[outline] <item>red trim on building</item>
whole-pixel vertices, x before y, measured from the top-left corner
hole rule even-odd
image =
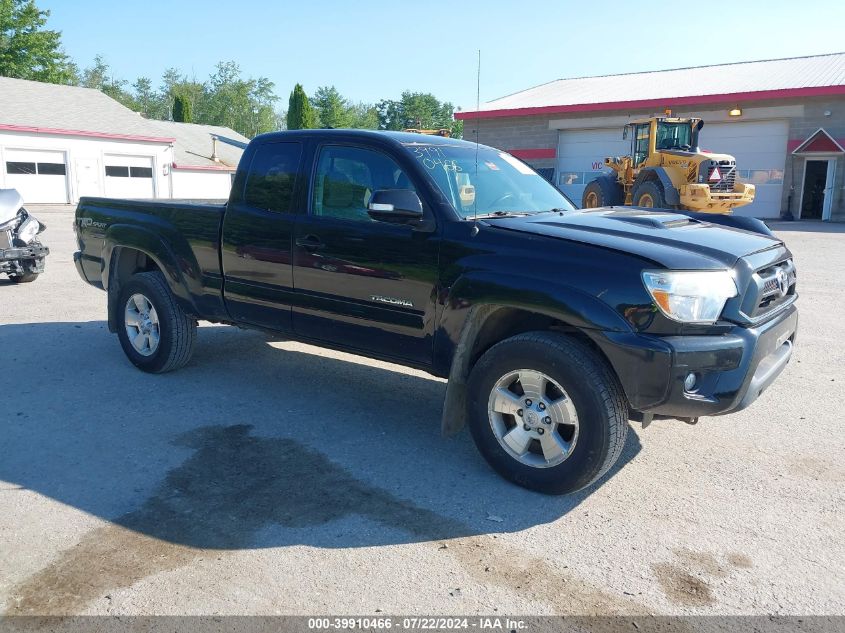
[[[487,119],[493,118],[603,111],[652,108],[719,103],[734,104],[739,101],[756,100],[773,100],[822,96],[841,95],[845,94],[845,85],[813,87],[692,96],[599,103],[530,107],[481,111],[466,111],[454,113],[457,120]]]
[[[172,165],[172,169],[177,170],[186,170],[190,171],[194,170],[203,171],[223,171],[232,172],[237,171],[235,167],[216,165],[199,166],[191,165],[181,165],[174,163]]]
[[[787,141],[787,152],[791,154],[796,152],[807,140],[796,139],[792,139]],[[827,150],[821,150],[814,147],[813,149],[803,148],[800,153],[809,152],[841,153],[843,150],[838,148]],[[845,149],[845,138],[840,138],[838,139],[834,139],[839,146]]]
[[[176,138],[162,137],[155,137],[139,135],[120,134],[75,130],[25,126],[6,124],[0,124],[0,131],[6,131],[54,135],[78,136],[118,140],[124,140],[170,144],[175,142]]]
[[[814,153],[841,153],[845,152],[845,139],[834,139],[824,128],[820,128],[803,140],[789,140],[787,146],[788,151],[795,154]]]
[[[523,160],[538,159],[552,159],[556,157],[556,150],[553,148],[525,148],[521,149],[512,149],[506,151],[512,155]]]

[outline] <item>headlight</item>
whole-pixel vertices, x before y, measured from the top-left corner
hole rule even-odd
[[[17,238],[24,242],[27,246],[38,233],[40,228],[39,222],[34,218],[30,216],[18,227]]]
[[[725,270],[716,271],[645,271],[642,275],[643,281],[648,291],[663,314],[676,321],[695,323],[715,322],[719,317],[727,300],[737,295],[737,287],[729,271]]]

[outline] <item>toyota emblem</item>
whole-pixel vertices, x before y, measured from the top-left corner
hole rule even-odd
[[[776,278],[779,290],[782,297],[786,295],[788,291],[789,287],[788,278],[786,272],[782,269],[779,268],[776,273]]]

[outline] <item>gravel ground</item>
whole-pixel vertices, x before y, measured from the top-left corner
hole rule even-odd
[[[799,270],[801,324],[796,356],[778,382],[750,409],[728,417],[702,419],[698,426],[659,420],[643,431],[635,424],[619,466],[589,490],[563,498],[541,496],[507,484],[486,467],[465,431],[454,439],[440,438],[439,419],[445,384],[421,372],[228,327],[204,325],[192,364],[177,373],[152,377],[132,368],[105,324],[105,294],[81,282],[73,266],[72,209],[53,207],[34,211],[49,226],[43,240],[52,249],[45,274],[32,284],[17,286],[0,281],[0,346],[5,377],[0,416],[0,608],[7,613],[100,614],[828,614],[845,614],[844,484],[845,322],[843,318],[845,227],[796,222],[776,227],[794,252]]]

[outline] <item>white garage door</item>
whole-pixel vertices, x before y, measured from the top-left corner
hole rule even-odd
[[[68,203],[67,170],[65,153],[60,151],[24,150],[6,149],[4,153],[5,187],[17,189],[26,203]]]
[[[105,169],[105,197],[120,198],[153,198],[155,195],[153,179],[153,161],[151,157],[130,156],[122,155],[104,155]]]
[[[756,186],[755,200],[753,204],[734,210],[736,215],[766,218],[776,218],[780,215],[783,186],[784,168],[787,152],[788,125],[786,121],[761,121],[759,122],[738,122],[705,124],[700,137],[700,145],[702,149],[734,156],[737,163],[738,176],[742,179]]]
[[[584,187],[602,172],[612,172],[603,166],[604,157],[626,155],[630,152],[630,139],[622,140],[622,127],[602,129],[572,130],[561,131],[559,138],[557,180],[558,187],[580,207]]]
[[[788,129],[786,121],[741,122],[705,124],[700,139],[702,149],[733,155],[736,159],[739,177],[757,186],[754,204],[736,210],[735,214],[759,217],[778,217],[780,212]],[[576,204],[580,204],[585,185],[602,171],[610,171],[603,168],[603,157],[625,155],[630,152],[630,140],[623,140],[621,127],[603,129],[565,130],[560,133],[558,155],[558,185]]]

